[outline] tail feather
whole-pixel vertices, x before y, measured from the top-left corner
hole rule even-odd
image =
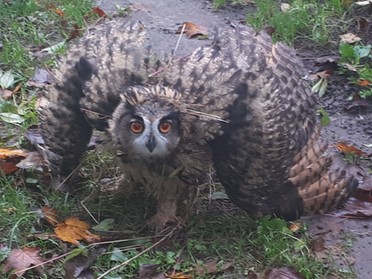
[[[338,156],[334,154],[327,154],[328,151],[327,146],[320,138],[320,131],[318,128],[309,139],[307,144],[302,149],[294,158],[294,163],[289,172],[289,179],[298,190],[299,195],[302,199],[304,212],[305,214],[316,213],[320,213],[331,210],[339,206],[351,193],[358,185],[357,179],[347,173],[347,164]]]

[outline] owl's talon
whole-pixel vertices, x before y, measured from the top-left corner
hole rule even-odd
[[[181,221],[178,217],[172,214],[162,213],[164,212],[158,212],[152,217],[148,223],[149,228],[153,230],[157,233],[158,233],[162,231],[168,227],[174,227],[178,225]]]

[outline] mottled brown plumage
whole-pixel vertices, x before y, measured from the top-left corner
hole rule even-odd
[[[53,177],[58,181],[66,177],[78,164],[86,148],[93,129],[108,130],[121,149],[124,175],[136,183],[149,184],[155,191],[158,201],[158,213],[153,219],[155,225],[162,227],[176,216],[177,203],[194,186],[205,181],[212,162],[217,171],[217,175],[233,202],[254,215],[270,214],[293,218],[303,213],[321,212],[338,206],[356,185],[354,178],[347,175],[342,164],[335,164],[332,157],[326,154],[327,147],[320,139],[315,100],[304,77],[304,69],[292,49],[282,44],[273,44],[267,34],[258,34],[248,27],[225,28],[216,32],[212,43],[196,50],[186,59],[160,60],[146,45],[146,36],[143,26],[139,23],[108,22],[97,27],[71,47],[57,74],[59,82],[49,90],[47,103],[40,110],[41,128],[47,148],[47,156],[51,166]],[[173,126],[172,133],[165,135],[159,133],[151,147],[163,144],[159,155],[145,154],[143,149],[136,149],[137,142],[149,146],[148,136],[141,138],[131,134],[126,127],[137,118],[152,125],[151,135],[161,121],[169,121]]]

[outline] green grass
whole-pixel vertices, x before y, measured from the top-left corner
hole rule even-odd
[[[230,4],[234,6],[239,5],[243,6],[249,4],[253,4],[249,2],[251,1],[241,0],[213,0],[213,6],[215,9],[219,9],[222,8],[227,5]]]
[[[0,99],[0,125],[2,129],[7,130],[14,135],[25,132],[28,127],[37,123],[37,117],[35,107],[37,96],[44,89],[27,86],[27,81],[33,77],[36,68],[54,67],[57,56],[66,51],[66,42],[77,35],[90,22],[99,18],[92,10],[92,4],[90,0],[41,1],[31,0],[18,0],[10,1],[0,0],[0,24],[2,48],[0,52],[0,88],[12,91],[21,84],[21,88],[6,100]],[[9,83],[1,79],[4,73],[9,74],[13,80]],[[0,142],[0,146],[8,145],[7,140],[2,138]]]
[[[284,41],[288,43],[293,43],[295,39],[304,39],[312,41],[319,44],[325,44],[329,42],[331,33],[345,26],[342,19],[346,10],[341,0],[336,0],[320,2],[313,0],[297,0],[289,1],[289,9],[282,12],[279,1],[269,0],[256,1],[256,11],[247,14],[247,24],[254,26],[258,30],[269,27],[274,29],[273,36],[274,40],[279,41]]]
[[[72,32],[81,29],[86,25],[86,21],[91,20],[96,17],[92,12],[92,6],[91,1],[87,0],[73,1],[74,0],[56,1],[14,0],[16,1],[0,1],[0,27],[3,31],[4,37],[2,41],[3,48],[0,54],[0,68],[4,70],[12,69],[23,74],[26,77],[31,76],[35,66],[43,62],[34,56],[41,50],[54,45],[70,38]],[[59,10],[64,14],[57,14]]]

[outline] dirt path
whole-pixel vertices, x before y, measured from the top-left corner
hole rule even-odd
[[[116,5],[123,7],[131,5],[135,11],[130,15],[130,19],[142,21],[146,26],[152,46],[159,53],[169,54],[176,44],[178,37],[175,32],[183,22],[190,21],[211,29],[215,26],[224,26],[232,22],[236,24],[245,19],[245,9],[225,9],[214,12],[210,2],[197,0],[142,0],[136,1],[103,0],[95,2],[108,13],[116,11]],[[314,237],[321,236],[325,239],[330,252],[335,255],[340,253],[339,247],[349,245],[351,239],[352,247],[347,258],[350,266],[343,261],[338,262],[342,269],[354,269],[358,279],[365,279],[372,278],[372,220],[353,220],[328,216],[317,216],[310,218],[303,218],[309,225],[309,231]],[[342,77],[336,77],[330,84],[327,92],[327,96],[319,101],[330,115],[332,123],[324,129],[324,136],[333,141],[344,140],[365,151],[371,153],[362,143],[372,143],[372,111],[352,111],[348,112],[343,109],[346,105],[346,98],[353,90],[347,83],[346,79]],[[206,43],[206,40],[191,40],[183,38],[177,52],[177,56],[183,56],[188,54],[198,47]],[[311,53],[315,58],[328,53]],[[346,239],[340,239],[341,232],[350,236]]]

